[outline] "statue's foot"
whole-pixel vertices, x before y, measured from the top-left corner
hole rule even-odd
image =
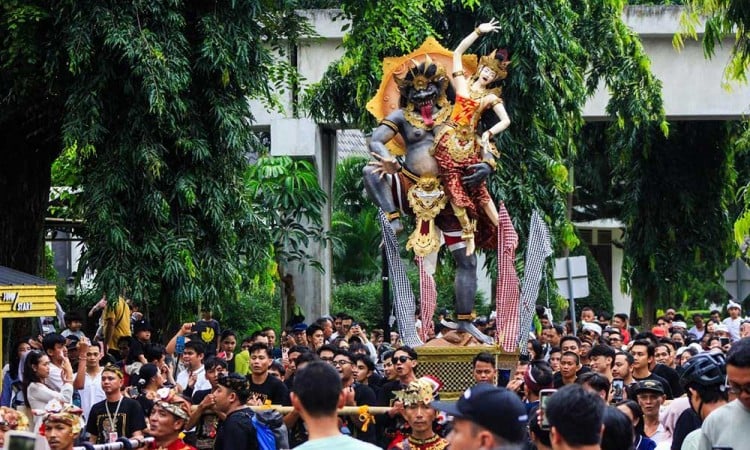
[[[465,332],[471,335],[480,342],[485,344],[490,345],[494,344],[494,341],[491,337],[484,334],[469,321],[457,321],[457,330]]]

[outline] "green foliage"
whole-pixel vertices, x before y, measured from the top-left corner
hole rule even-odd
[[[247,201],[252,205],[270,236],[273,247],[273,254],[279,266],[285,266],[291,262],[300,262],[321,269],[320,262],[310,259],[305,247],[313,242],[324,242],[326,237],[322,227],[321,211],[326,200],[326,195],[318,184],[316,171],[312,164],[303,160],[294,160],[288,157],[277,157],[263,156],[254,164],[247,167],[245,179],[245,186],[247,190]]]
[[[734,252],[731,243],[731,223],[728,215],[736,182],[734,163],[735,146],[731,145],[729,137],[733,134],[731,125],[719,122],[687,122],[676,125],[669,139],[662,137],[654,142],[652,151],[635,153],[627,176],[629,188],[623,197],[624,213],[627,229],[625,244],[626,258],[624,269],[631,283],[634,299],[644,302],[644,317],[648,324],[653,319],[654,307],[680,305],[692,294],[689,289],[696,284],[719,280],[724,269],[730,261]]]
[[[743,82],[747,81],[746,73],[750,63],[750,10],[745,0],[683,0],[686,8],[680,19],[682,32],[675,35],[674,42],[676,47],[681,48],[684,44],[683,40],[686,35],[693,39],[697,39],[697,26],[705,20],[702,41],[705,55],[710,58],[714,55],[717,46],[722,46],[722,42],[727,38],[733,38],[732,57],[725,69],[725,81],[736,80]]]
[[[359,284],[355,283],[342,283],[334,286],[331,305],[331,311],[336,313],[341,312],[345,312],[351,315],[358,320],[364,321],[370,328],[383,327],[382,319],[383,315],[382,304],[382,284],[376,280],[371,282]]]
[[[65,61],[63,73],[70,78],[64,93],[66,109],[60,133],[66,150],[55,170],[61,182],[81,181],[80,216],[86,221],[84,267],[95,271],[97,285],[110,296],[127,289],[135,300],[150,306],[158,325],[178,321],[181,315],[196,310],[201,303],[216,304],[237,301],[238,288],[268,266],[263,262],[274,255],[273,238],[252,199],[245,191],[245,153],[264,149],[248,128],[247,98],[259,98],[273,104],[268,79],[281,73],[271,58],[271,51],[282,51],[308,29],[304,20],[293,13],[293,2],[245,1],[206,5],[200,2],[132,2],[105,4],[94,1],[59,2],[45,7],[56,20],[56,37],[47,44],[57,46]]]
[[[220,321],[222,329],[232,329],[240,340],[256,331],[269,325],[275,329],[280,329],[280,298],[276,290],[269,291],[261,286],[251,286],[247,291],[243,291],[237,298],[220,303],[218,313],[214,316]]]
[[[376,279],[381,271],[381,253],[379,245],[382,238],[377,209],[365,196],[362,170],[367,161],[365,157],[349,157],[337,163],[333,192],[333,210],[331,234],[334,238],[333,257],[333,268],[335,279],[339,282],[351,282],[360,283]]]

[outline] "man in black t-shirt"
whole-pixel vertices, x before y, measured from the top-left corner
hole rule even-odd
[[[108,365],[102,371],[101,377],[102,389],[107,397],[104,401],[94,404],[89,413],[86,430],[90,435],[90,442],[94,444],[102,444],[114,442],[120,437],[135,438],[141,438],[146,425],[143,409],[137,401],[123,396],[121,390],[123,379],[123,373],[119,367],[112,365]]]
[[[195,407],[188,420],[185,429],[190,430],[195,426],[194,432],[186,433],[185,442],[196,447],[199,450],[212,450],[218,426],[219,418],[214,408],[215,405],[212,393],[218,385],[218,378],[227,374],[227,364],[225,360],[215,357],[209,357],[204,361],[205,375],[206,379],[212,388],[194,392],[192,397]]]
[[[264,404],[269,400],[272,404],[279,405],[290,406],[291,404],[287,387],[283,382],[276,378],[269,375],[268,370],[272,362],[271,356],[267,345],[260,343],[255,343],[249,349],[250,357],[251,373],[248,377],[251,403],[259,406]]]
[[[245,405],[250,397],[248,378],[235,373],[218,378],[218,385],[212,394],[214,402],[214,410],[227,416],[219,425],[214,444],[214,450],[254,450],[259,449],[255,428],[252,423],[253,411]]]
[[[637,340],[632,344],[630,352],[634,359],[632,366],[632,376],[635,381],[648,381],[646,380],[658,381],[662,386],[666,399],[670,400],[674,398],[668,381],[661,377],[651,372],[650,368],[653,363],[655,349],[653,344],[647,340]]]

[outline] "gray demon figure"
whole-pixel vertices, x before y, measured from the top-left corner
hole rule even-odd
[[[462,225],[451,208],[446,208],[448,201],[439,177],[439,166],[432,154],[436,133],[451,114],[452,105],[448,98],[450,82],[443,67],[435,63],[427,56],[425,61],[412,67],[402,79],[395,78],[400,93],[399,108],[384,118],[372,134],[370,149],[375,160],[364,168],[365,186],[370,197],[386,214],[392,228],[397,234],[403,230],[400,218],[401,211],[416,216],[416,228],[410,237],[407,246],[421,257],[438,250],[441,241],[434,227],[443,232],[444,239],[456,262],[455,290],[457,329],[469,333],[481,342],[492,344],[492,339],[480,332],[472,323],[474,302],[477,289],[477,261],[475,252],[467,255],[466,242],[462,238]],[[473,186],[483,182],[493,170],[487,163],[470,165],[462,181],[467,186]],[[392,157],[385,144],[398,134],[402,135],[407,152],[402,162]],[[493,249],[496,245],[496,236],[487,236],[478,240],[481,247]]]

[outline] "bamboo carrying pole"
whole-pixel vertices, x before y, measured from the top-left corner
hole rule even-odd
[[[269,409],[273,409],[278,411],[282,414],[287,414],[295,410],[292,406],[272,405],[266,405],[264,406],[254,406],[250,407],[255,411],[261,411]],[[360,406],[345,406],[338,410],[338,415],[360,415]],[[391,409],[390,407],[376,406],[367,406],[367,412],[374,415],[387,413]]]

